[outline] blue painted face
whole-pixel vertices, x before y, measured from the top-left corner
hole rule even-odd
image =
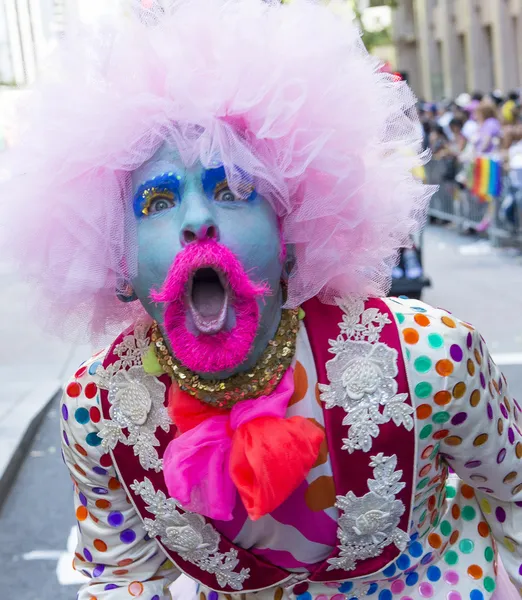
[[[132,174],[135,216],[137,220],[138,250],[138,273],[131,283],[138,298],[152,318],[162,324],[164,307],[151,301],[150,292],[161,288],[176,257],[188,243],[195,241],[202,232],[218,241],[234,253],[253,282],[266,282],[272,291],[270,295],[258,301],[261,313],[261,319],[253,350],[247,361],[236,370],[248,368],[255,363],[276,331],[280,318],[282,299],[280,283],[282,274],[280,236],[277,216],[268,201],[256,194],[254,187],[247,182],[239,197],[228,188],[223,167],[206,170],[200,165],[187,169],[183,165],[175,148],[165,144],[152,157]]]

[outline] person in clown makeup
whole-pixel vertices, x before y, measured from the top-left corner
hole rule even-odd
[[[40,83],[27,135],[18,150],[9,155],[13,178],[2,186],[9,228],[6,248],[32,280],[42,320],[60,335],[113,336],[109,344],[79,367],[65,387],[62,404],[63,457],[74,482],[78,540],[74,566],[87,577],[78,600],[167,600],[174,581],[194,581],[194,590],[181,592],[184,600],[194,592],[200,600],[422,600],[503,600],[521,597],[522,455],[521,411],[479,333],[468,323],[419,301],[385,297],[398,251],[421,226],[432,191],[411,173],[424,162],[414,97],[407,85],[384,73],[367,53],[351,20],[322,4],[301,0],[286,4],[256,0],[165,0],[160,11],[138,7],[137,16],[76,37],[58,57],[50,81]]]

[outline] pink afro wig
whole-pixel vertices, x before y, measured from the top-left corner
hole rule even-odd
[[[137,273],[136,223],[132,210],[130,173],[153,155],[164,140],[176,145],[186,165],[223,163],[233,188],[240,184],[241,172],[253,175],[258,192],[271,203],[281,219],[284,242],[292,246],[296,262],[289,279],[287,306],[294,307],[315,295],[328,304],[345,295],[372,296],[386,294],[396,254],[422,222],[431,190],[415,179],[411,171],[426,160],[420,153],[421,132],[415,113],[415,99],[407,85],[380,71],[380,63],[366,52],[352,19],[335,14],[330,7],[308,0],[295,0],[287,5],[259,0],[161,0],[164,10],[106,21],[98,30],[78,34],[64,44],[47,76],[35,89],[25,118],[28,128],[19,148],[10,153],[8,168],[13,175],[0,192],[7,249],[40,292],[38,302],[71,332],[82,323],[93,333],[102,333],[132,317],[129,306],[118,302],[115,291],[122,282]]]

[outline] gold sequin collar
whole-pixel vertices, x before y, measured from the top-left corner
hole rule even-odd
[[[231,408],[242,400],[255,398],[270,394],[277,386],[293,360],[296,349],[296,340],[299,327],[299,309],[283,311],[280,323],[275,338],[269,342],[262,356],[255,366],[249,371],[237,374],[223,380],[216,379],[212,380],[202,379],[196,374],[185,367],[172,356],[162,336],[157,321],[152,324],[151,337],[158,360],[163,369],[179,386],[184,391],[211,405],[224,408]]]

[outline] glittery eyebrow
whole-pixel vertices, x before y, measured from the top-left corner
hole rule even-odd
[[[202,183],[205,194],[209,197],[211,197],[214,195],[214,191],[217,185],[227,180],[226,172],[223,166],[213,169],[209,169],[205,171],[202,177]]]
[[[173,171],[167,172],[149,179],[140,185],[134,197],[133,205],[135,214],[139,216],[143,214],[143,209],[148,199],[147,197],[155,188],[159,191],[168,191],[179,196],[180,187],[182,182],[182,176]]]
[[[216,189],[219,185],[227,182],[227,175],[224,167],[222,166],[213,169],[209,169],[205,171],[202,177],[202,183],[205,194],[209,197],[213,197]],[[255,191],[253,183],[253,178],[246,175],[241,169],[237,168],[237,172],[241,174],[243,186],[247,193],[245,195],[245,199],[250,199],[255,195]]]

